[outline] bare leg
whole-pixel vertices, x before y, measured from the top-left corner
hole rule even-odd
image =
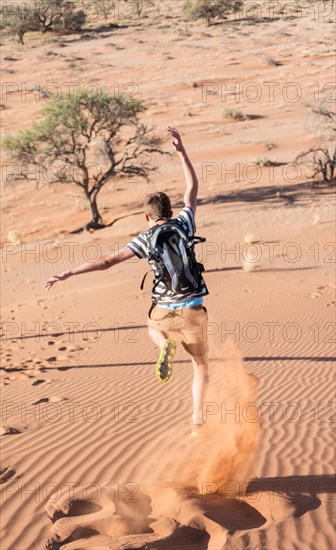
[[[202,356],[198,356],[192,357],[192,361],[194,370],[194,375],[192,388],[193,402],[193,423],[195,424],[202,423],[202,409],[209,380],[208,371],[208,363],[207,354]],[[148,326],[148,333],[152,340],[157,346],[162,347],[163,344],[168,337],[169,336],[165,333]]]
[[[148,327],[148,333],[152,340],[157,346],[161,347],[164,342],[167,338],[167,336],[162,332],[155,329],[151,327]]]
[[[198,357],[192,357],[192,361],[194,370],[194,375],[192,388],[193,402],[193,423],[197,424],[202,422],[202,409],[209,380],[208,371],[208,362],[206,356],[200,356]]]

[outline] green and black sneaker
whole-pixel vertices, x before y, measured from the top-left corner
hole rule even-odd
[[[172,373],[173,367],[172,362],[176,349],[176,343],[174,339],[168,338],[162,345],[160,357],[156,365],[156,373],[157,379],[161,382],[167,382],[170,378]]]

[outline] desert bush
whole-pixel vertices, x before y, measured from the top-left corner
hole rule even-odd
[[[140,20],[143,10],[145,2],[145,0],[132,0],[132,4],[134,12],[138,18]]]
[[[107,19],[111,14],[115,12],[116,4],[114,0],[95,0],[93,6],[94,4],[95,11],[102,14],[105,19]],[[86,0],[85,4],[86,3],[88,3],[88,8],[92,4],[92,0]],[[116,0],[119,1],[121,0]]]
[[[325,105],[322,104],[318,107],[312,107],[312,111],[318,115],[321,126],[320,131],[324,138],[322,143],[301,153],[296,157],[295,162],[302,162],[310,169],[314,181],[317,181],[322,178],[325,183],[336,183],[336,113],[328,109]]]
[[[107,19],[113,16],[116,22],[119,17],[129,19],[135,16],[140,20],[145,4],[153,5],[153,0],[84,0],[80,0],[89,11],[94,11],[96,19],[102,16]]]
[[[243,0],[195,0],[186,2],[183,8],[186,17],[191,20],[204,19],[207,21],[207,25],[209,26],[217,19],[225,19],[229,13],[234,13],[240,10],[243,4]]]
[[[54,29],[57,32],[63,34],[74,32],[79,32],[82,28],[85,23],[86,19],[86,14],[84,10],[77,10],[73,11],[65,11],[62,16],[55,22]]]
[[[143,10],[144,4],[144,0],[135,0],[136,13],[137,13],[138,18],[140,18]]]
[[[53,25],[57,23],[62,17],[65,3],[64,0],[33,0],[33,7],[35,14],[36,19],[40,27],[40,29],[44,34],[49,30],[53,30]]]
[[[32,0],[36,18],[40,25],[40,30],[44,33],[50,30],[61,32],[75,32],[80,31],[86,20],[86,12],[82,9],[77,9],[78,3],[66,0]]]
[[[314,181],[318,181],[322,177],[323,181],[329,184],[333,182],[336,183],[336,145],[329,147],[314,147],[298,155],[295,160],[297,162],[303,162],[311,171]]]

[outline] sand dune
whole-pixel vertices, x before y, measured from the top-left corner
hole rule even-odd
[[[68,81],[96,82],[107,88],[137,83],[137,95],[149,105],[142,119],[162,131],[170,123],[180,128],[200,179],[197,231],[208,240],[197,250],[206,267],[208,322],[206,329],[210,343],[210,386],[203,412],[206,425],[198,438],[191,439],[191,361],[179,345],[170,384],[158,384],[153,370],[158,355],[146,332],[146,316],[150,301],[150,282],[143,293],[138,288],[147,266],[138,261],[124,263],[111,270],[70,279],[45,294],[42,286],[49,277],[83,261],[90,245],[104,255],[146,228],[142,210],[143,197],[150,191],[163,190],[171,195],[175,214],[181,205],[185,181],[176,158],[160,160],[160,170],[151,183],[114,181],[100,192],[100,204],[111,227],[95,233],[69,234],[89,220],[82,192],[74,187],[44,185],[37,191],[29,184],[1,188],[3,228],[2,245],[1,452],[0,484],[3,550],[77,549],[236,550],[329,550],[335,547],[335,369],[335,200],[332,187],[312,186],[308,174],[286,179],[285,166],[322,136],[318,120],[307,106],[330,93],[330,76],[334,71],[332,23],[325,16],[317,20],[310,6],[300,17],[279,15],[272,21],[239,21],[206,27],[202,22],[188,24],[172,19],[173,1],[160,3],[160,14],[151,3],[141,26],[121,27],[96,34],[94,40],[81,40],[79,34],[62,37],[28,35],[25,48],[11,42],[3,43],[3,58],[2,75],[19,86],[7,96],[2,118],[3,135],[14,133],[35,119],[46,102],[31,92],[22,97],[21,82],[32,92],[36,83],[46,87],[51,80],[64,87]],[[244,166],[266,156],[274,165],[261,168],[259,180],[244,172]],[[251,118],[241,122],[223,118],[223,110],[238,109]],[[302,97],[291,102],[286,95],[288,81],[296,83]],[[260,100],[253,102],[246,95],[250,83],[261,92]],[[274,97],[270,99],[268,82],[275,82]],[[2,155],[2,175],[6,174],[7,155]]]

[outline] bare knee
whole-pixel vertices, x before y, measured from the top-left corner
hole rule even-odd
[[[208,368],[208,362],[207,357],[203,356],[193,356],[192,359],[193,365],[198,368],[201,369],[207,370]]]
[[[148,333],[150,337],[155,344],[159,346],[162,345],[163,341],[167,338],[166,334],[150,326],[148,326]]]
[[[148,334],[151,339],[154,343],[158,344],[159,339],[160,335],[160,333],[155,329],[149,326],[148,327]]]

